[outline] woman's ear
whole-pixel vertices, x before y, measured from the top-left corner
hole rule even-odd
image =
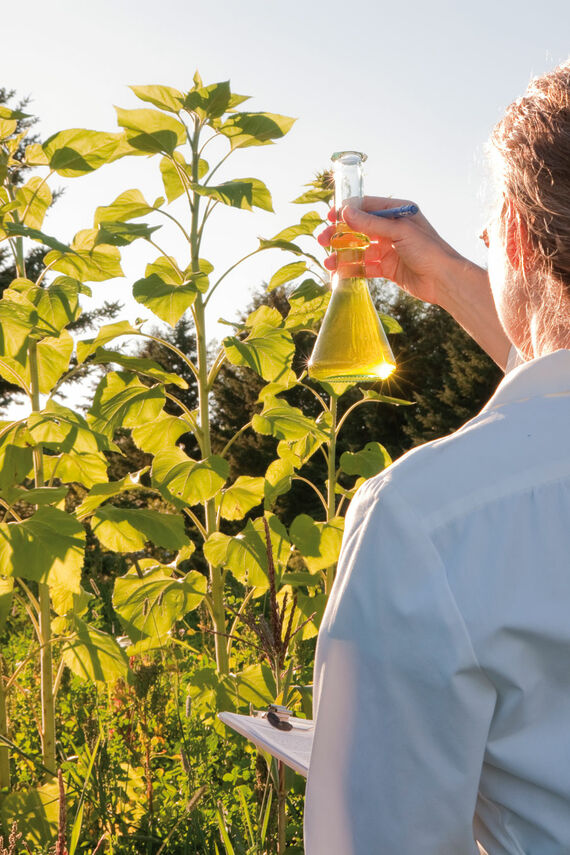
[[[505,249],[508,260],[512,268],[518,272],[526,274],[532,266],[534,252],[530,245],[527,228],[512,200],[506,199],[505,204],[503,226],[505,230]]]

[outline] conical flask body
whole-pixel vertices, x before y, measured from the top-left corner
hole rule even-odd
[[[308,365],[309,376],[316,380],[344,382],[373,381],[386,378],[395,370],[395,360],[371,298],[366,279],[362,277],[338,278],[333,288],[331,298]]]

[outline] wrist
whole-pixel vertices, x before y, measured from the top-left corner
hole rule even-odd
[[[455,317],[462,312],[466,303],[478,302],[481,292],[489,292],[489,283],[487,271],[451,249],[448,256],[439,268],[440,274],[435,285],[435,293],[437,304]]]

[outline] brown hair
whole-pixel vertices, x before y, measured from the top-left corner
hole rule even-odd
[[[524,95],[509,106],[504,117],[495,128],[491,138],[491,143],[500,156],[505,193],[512,200],[528,234],[530,246],[534,252],[534,267],[540,278],[554,280],[565,285],[570,296],[570,59],[550,72],[532,81]]]

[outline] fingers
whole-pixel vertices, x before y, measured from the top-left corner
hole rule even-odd
[[[383,238],[389,240],[394,240],[402,235],[402,231],[408,224],[405,220],[389,219],[376,217],[361,210],[350,206],[347,206],[342,209],[342,218],[347,225],[356,231],[359,231],[374,239]]]
[[[412,204],[411,200],[398,199],[391,197],[382,197],[364,196],[359,207],[364,211],[383,210],[402,206]]]
[[[367,247],[364,254],[366,273],[368,277],[380,276],[383,275],[383,261],[387,253],[391,250],[391,246],[384,243],[374,243]],[[337,269],[338,265],[337,253],[332,253],[323,261],[325,268],[333,272]]]

